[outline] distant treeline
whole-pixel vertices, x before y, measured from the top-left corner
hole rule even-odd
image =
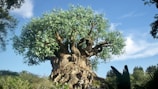
[[[19,73],[18,72],[14,72],[7,70],[0,70],[0,76],[5,76],[3,75],[8,76],[6,75],[10,76],[8,75],[13,76],[19,76]]]

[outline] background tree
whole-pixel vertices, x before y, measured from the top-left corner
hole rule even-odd
[[[148,67],[147,66],[146,73],[151,73],[155,72],[158,68],[158,64],[156,65],[152,65]]]
[[[117,89],[116,78],[116,76],[114,72],[112,71],[114,70],[110,70],[109,72],[108,70],[106,77],[106,81],[112,85],[114,89]]]
[[[17,23],[17,20],[12,16],[9,14],[9,10],[15,9],[16,8],[20,8],[20,7],[24,1],[25,0],[0,0],[0,48],[1,50],[5,50],[6,43],[7,39],[6,36],[7,38],[7,34],[9,31],[13,31],[13,27],[14,29]]]
[[[0,70],[0,75],[6,75],[17,76],[20,75],[16,72],[14,72],[7,70]]]
[[[133,75],[134,80],[133,78],[133,86],[138,86],[139,84],[139,86],[143,84],[144,82],[145,84],[145,80],[146,76],[145,78],[145,73],[142,67],[134,67],[132,77]]]
[[[158,78],[158,69],[156,69],[151,79],[149,80],[148,81],[145,85],[146,89],[156,89],[157,88]]]
[[[144,84],[145,89],[156,89],[158,80],[158,65],[152,65],[148,67],[147,66],[146,73],[146,82]]]
[[[105,61],[113,55],[119,55],[123,53],[123,48],[125,45],[124,40],[120,32],[116,31],[109,31],[108,28],[109,27],[108,22],[104,17],[105,16],[101,14],[97,14],[90,8],[86,8],[79,6],[71,6],[69,10],[55,9],[49,13],[44,14],[42,17],[34,18],[27,24],[23,27],[22,32],[20,36],[14,36],[14,42],[13,46],[17,53],[24,55],[25,59],[25,62],[31,65],[34,64],[38,64],[47,60],[50,60],[53,68],[52,72],[50,77],[53,81],[63,83],[68,83],[71,88],[77,87],[81,87],[85,88],[89,86],[92,82],[94,76],[96,76],[92,69],[92,65],[90,64],[94,64],[98,61],[97,57]]]
[[[147,66],[146,73],[149,74],[150,78],[152,78],[154,73],[158,68],[158,64],[156,67],[156,65],[152,65],[148,67]]]
[[[152,23],[151,24],[152,29],[151,32],[150,32],[153,37],[154,38],[158,38],[158,33],[157,35],[158,31],[158,14],[156,14],[154,18],[155,18],[155,21]],[[154,4],[158,10],[158,0],[142,0],[146,3],[144,4]]]

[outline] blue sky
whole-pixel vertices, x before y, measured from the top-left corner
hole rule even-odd
[[[106,76],[107,71],[109,71],[111,65],[116,67],[119,71],[122,71],[124,66],[124,65],[128,64],[129,70],[132,73],[133,68],[136,66],[141,66],[145,69],[149,66],[158,64],[158,40],[152,38],[150,34],[149,35],[150,29],[150,23],[154,21],[154,16],[157,12],[157,10],[154,5],[144,5],[142,0],[44,0],[46,1],[40,0],[24,0],[26,1],[20,9],[17,9],[11,12],[19,21],[19,23],[16,29],[15,34],[20,34],[22,26],[28,22],[29,22],[30,18],[40,16],[44,13],[50,11],[55,8],[57,8],[68,9],[70,4],[77,5],[81,5],[85,7],[89,6],[97,13],[101,13],[105,14],[105,19],[106,17],[109,21],[111,31],[112,30],[118,30],[122,32],[126,40],[126,45],[124,54],[120,56],[115,56],[110,60],[105,63],[100,63],[96,72],[99,76],[104,77]],[[41,63],[40,65],[34,66],[27,66],[29,65],[23,63],[23,56],[19,55],[16,54],[13,49],[11,44],[12,42],[10,41],[6,51],[2,52],[0,52],[0,70],[8,70],[20,72],[20,71],[25,70],[42,76],[49,75],[51,71],[51,66],[49,62]]]

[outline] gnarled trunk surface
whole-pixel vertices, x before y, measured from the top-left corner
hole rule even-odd
[[[52,58],[51,62],[53,69],[51,74],[50,77],[54,82],[61,83],[65,84],[66,83],[69,85],[70,89],[74,89],[77,88],[81,89],[85,89],[91,86],[92,84],[93,77],[96,76],[94,72],[93,73],[92,68],[89,60],[84,57],[81,56],[80,58],[78,57],[74,54],[60,54],[60,57],[59,58],[55,57]]]
[[[107,46],[110,44],[106,42],[104,42],[94,46],[93,48],[93,43],[92,39],[88,38],[83,38],[77,43],[75,42],[74,37],[70,37],[70,41],[68,41],[64,42],[61,36],[57,33],[56,34],[56,39],[60,47],[58,51],[57,49],[54,53],[55,55],[56,56],[48,59],[52,59],[51,60],[52,67],[53,69],[51,73],[50,78],[55,82],[63,84],[67,84],[69,85],[69,89],[86,89],[88,88],[93,89],[91,88],[90,88],[92,84],[94,77],[97,81],[101,81],[100,80],[92,70],[92,67],[89,59],[88,58],[92,56],[96,55],[102,51],[102,47]],[[83,47],[83,45],[84,43],[86,47]],[[90,32],[91,34],[91,30],[92,30],[91,28]],[[107,89],[109,88],[105,88],[103,89]],[[73,35],[73,30],[72,33]],[[105,84],[100,84],[103,85]]]
[[[69,85],[69,89],[113,89],[105,80],[105,79],[98,77],[92,70],[92,68],[89,60],[84,57],[79,58],[72,54],[73,55],[69,54],[61,54],[59,58],[55,57],[52,57],[51,63],[53,68],[50,76],[51,80],[52,80],[57,83],[66,84],[67,84]],[[98,84],[99,82],[99,86]],[[76,58],[78,59],[75,59]],[[93,84],[95,85],[92,85]]]

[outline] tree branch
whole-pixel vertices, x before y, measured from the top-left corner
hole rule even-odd
[[[90,36],[94,27],[94,23],[91,23],[91,27],[89,32],[88,35],[89,36]]]
[[[96,23],[94,22],[93,22],[89,25],[91,25],[90,32],[89,30],[88,36],[90,36],[94,27],[95,27]]]
[[[89,52],[91,52],[93,44],[94,44],[92,39],[88,38],[82,38],[77,45],[78,48],[81,53],[81,55],[86,55],[84,56],[89,57]],[[84,47],[83,49],[83,45],[86,45],[85,49]],[[86,42],[85,43],[85,44],[82,43]]]
[[[54,54],[58,57],[60,56],[60,53],[66,53],[64,54],[69,53],[68,48],[68,42],[67,41],[63,43],[63,39],[62,38],[59,34],[60,33],[55,32],[56,40],[59,45],[60,46],[58,50],[55,50]]]
[[[102,52],[103,48],[103,47],[107,47],[111,45],[109,42],[103,41],[105,42],[102,42],[98,44],[94,47],[92,49],[90,53],[89,51],[89,56],[93,56],[98,54],[98,53]]]
[[[60,35],[58,34],[60,33],[55,32],[56,38],[57,41],[59,45],[62,44],[62,39]]]
[[[78,48],[82,56],[89,57],[96,55],[102,51],[103,49],[103,47],[107,47],[113,45],[109,42],[105,41],[98,44],[93,47],[94,44],[92,39],[88,38],[82,38],[77,45]],[[86,47],[84,48],[81,46],[86,45]],[[86,42],[85,43],[85,44],[82,43]]]

